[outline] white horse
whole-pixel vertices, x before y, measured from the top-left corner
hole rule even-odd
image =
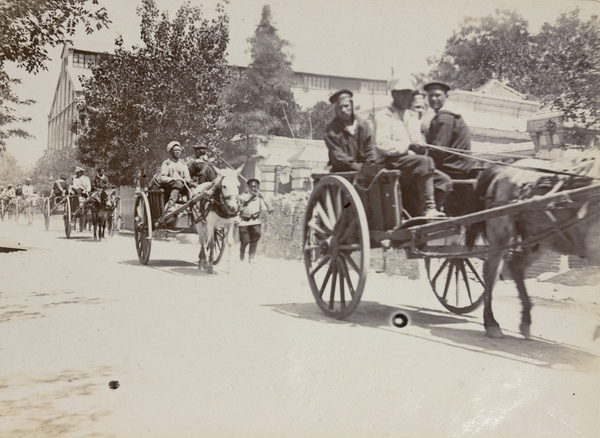
[[[239,215],[243,204],[239,193],[240,185],[239,176],[243,166],[237,169],[215,169],[218,175],[215,181],[201,184],[191,191],[193,197],[206,190],[209,185],[214,184],[214,190],[211,198],[203,198],[193,206],[194,214],[196,218],[196,227],[200,242],[200,248],[198,268],[203,269],[212,274],[215,257],[215,230],[222,229],[228,254],[226,271],[228,271],[231,257],[231,248],[234,242],[233,237],[233,229],[236,219]]]

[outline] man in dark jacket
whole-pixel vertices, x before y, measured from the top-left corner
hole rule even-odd
[[[374,160],[372,145],[372,133],[368,123],[357,118],[354,114],[352,92],[344,89],[336,92],[329,99],[335,108],[335,118],[325,127],[325,142],[328,149],[330,163],[332,167],[331,172],[356,171],[360,170],[363,164],[372,164]]]
[[[426,138],[427,144],[456,149],[462,152],[471,150],[471,133],[460,113],[452,110],[446,102],[450,86],[442,82],[434,81],[425,85],[424,89],[428,94],[429,106],[435,110],[436,114],[432,120]],[[459,179],[469,178],[473,161],[468,157],[430,149],[429,154],[434,160],[436,168],[453,178]]]

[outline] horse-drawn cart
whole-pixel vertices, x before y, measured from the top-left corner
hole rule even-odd
[[[482,303],[485,290],[483,270],[483,262],[491,251],[507,250],[504,248],[491,248],[481,239],[476,240],[474,246],[466,246],[465,237],[466,228],[501,216],[515,216],[526,212],[562,208],[566,205],[575,212],[591,202],[586,218],[597,217],[599,212],[600,185],[596,184],[516,202],[478,212],[470,206],[470,201],[475,199],[475,180],[453,180],[454,187],[446,200],[446,213],[451,212],[452,216],[436,220],[413,218],[403,210],[402,193],[398,180],[399,171],[382,170],[367,184],[361,184],[357,172],[350,172],[313,175],[315,186],[308,202],[305,216],[303,255],[308,281],[317,304],[326,315],[339,319],[345,318],[356,309],[363,293],[369,268],[371,248],[400,248],[406,250],[408,258],[424,258],[429,282],[437,298],[444,307],[456,314],[471,312]],[[532,246],[555,234],[561,235],[570,227],[582,220],[578,213],[567,219],[555,221],[549,226],[517,244],[511,243],[511,248]]]
[[[150,258],[152,240],[167,240],[170,235],[197,233],[195,222],[197,218],[192,210],[194,205],[202,199],[203,195],[199,195],[188,200],[182,199],[177,203],[177,207],[173,212],[165,213],[164,208],[167,200],[163,189],[144,189],[136,193],[134,211],[134,233],[136,248],[139,260],[143,264],[147,264]],[[222,229],[217,228],[214,232],[214,238],[216,253],[216,258],[212,264],[217,264],[222,258],[224,250],[224,241],[225,235]]]

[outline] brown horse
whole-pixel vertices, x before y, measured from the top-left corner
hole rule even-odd
[[[489,245],[490,252],[484,263],[483,278],[485,286],[484,297],[484,325],[487,337],[500,338],[504,336],[492,312],[492,292],[501,267],[504,262],[517,287],[522,306],[521,333],[526,338],[530,337],[531,314],[532,305],[525,286],[525,271],[541,248],[548,247],[566,254],[574,254],[584,257],[600,258],[600,247],[598,239],[600,228],[600,203],[598,197],[573,202],[567,197],[562,201],[541,208],[524,210],[518,214],[498,216],[473,225],[467,231],[466,243],[468,247],[472,247],[478,235],[482,233]],[[543,195],[551,195],[563,191],[598,184],[600,157],[587,153],[574,158],[564,158],[553,162],[531,159],[517,161],[512,167],[492,167],[484,170],[477,180],[476,194],[480,210],[501,206]]]
[[[113,212],[117,205],[119,199],[114,190],[108,191],[104,189],[100,189],[93,197],[89,203],[91,208],[94,233],[94,240],[100,240],[105,238],[105,231],[108,219],[112,216]]]

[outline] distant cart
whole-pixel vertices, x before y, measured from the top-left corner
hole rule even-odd
[[[181,234],[197,234],[192,209],[193,204],[200,201],[202,194],[190,199],[180,198],[175,211],[165,214],[164,207],[168,200],[163,189],[144,189],[137,192],[135,196],[134,217],[134,233],[136,248],[139,260],[143,264],[147,264],[150,258],[152,240],[165,240],[170,236]],[[214,236],[216,252],[216,258],[212,264],[217,264],[222,259],[224,251],[224,231],[216,228]]]

